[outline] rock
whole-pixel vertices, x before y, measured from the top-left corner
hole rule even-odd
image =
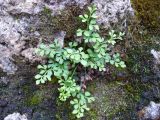
[[[160,118],[160,104],[157,104],[152,101],[151,101],[149,105],[148,106],[144,108],[140,111],[139,112],[138,114],[140,119],[143,120],[148,120],[146,119],[153,120],[159,120]]]
[[[0,80],[0,86],[7,86],[9,83],[9,79],[6,77],[1,77]]]
[[[34,108],[30,108],[24,107],[22,108],[22,112],[27,114],[27,118],[30,120],[31,120],[32,115],[34,110],[32,109]]]
[[[2,108],[0,106],[0,114],[2,114]]]
[[[15,63],[11,62],[11,52],[7,47],[0,44],[0,68],[3,68],[3,71],[9,73],[10,74],[14,73],[17,69],[17,67],[13,64]]]
[[[4,120],[28,120],[26,116],[27,115],[22,115],[19,113],[14,113],[12,114],[11,114],[4,118]]]
[[[4,100],[0,100],[0,107],[4,107],[7,106],[8,102]]]
[[[152,48],[151,53],[155,59],[157,64],[160,64],[160,51],[157,51],[153,49]]]
[[[154,69],[156,74],[160,79],[160,51],[157,51],[153,49],[152,48],[151,53],[153,56],[155,60],[154,61]]]
[[[43,58],[38,58],[34,53],[34,49],[38,46],[42,39],[50,43],[55,33],[62,41],[63,46],[63,40],[68,31],[65,33],[66,29],[71,31],[75,32],[78,26],[78,21],[75,19],[87,5],[88,6],[93,3],[97,6],[98,10],[97,12],[98,18],[98,23],[101,24],[105,28],[110,27],[112,23],[117,23],[123,19],[126,21],[126,16],[133,13],[131,5],[130,0],[93,0],[89,2],[89,0],[50,0],[4,0],[6,1],[0,0],[0,68],[5,72],[14,74],[17,69],[16,66],[13,62],[12,56],[15,55],[19,56],[23,56],[32,62],[41,60]],[[75,14],[70,9],[72,8],[80,11]],[[51,18],[52,19],[46,18],[48,13]],[[47,10],[52,12],[47,13]],[[61,29],[60,25],[64,26]],[[70,27],[65,28],[66,26],[70,26]],[[61,17],[56,17],[60,15]],[[67,24],[72,24],[71,26],[69,25]],[[74,26],[76,26],[73,30]]]
[[[142,96],[144,99],[151,100],[153,99],[153,93],[150,91],[145,92],[147,91],[143,92],[142,91]]]
[[[21,55],[28,59],[28,60],[32,62],[36,61],[40,61],[41,59],[39,56],[38,58],[35,52],[36,48],[29,48],[24,50],[21,52]]]
[[[17,111],[18,109],[18,108],[17,104],[11,103],[12,104],[8,104],[7,107],[5,107],[3,111],[4,113],[8,113],[12,111]],[[17,99],[17,96],[16,97]]]
[[[113,23],[117,23],[121,20],[123,19],[127,20],[126,15],[131,16],[135,15],[134,14],[134,12],[131,6],[131,4],[130,0],[93,0],[93,3],[96,4],[98,9],[97,14],[98,18],[98,22],[103,25],[104,28],[108,28],[111,27],[112,22]],[[124,27],[126,27],[125,25]]]
[[[92,108],[95,112],[96,110],[96,116],[93,117],[96,117],[95,120],[99,120],[112,119],[109,117],[113,116],[111,117],[113,118],[117,116],[115,115],[123,109],[124,110],[127,108],[128,104],[127,105],[128,100],[125,97],[127,94],[125,90],[120,83],[113,82],[106,82],[102,80],[102,82],[97,82],[88,86],[88,89],[91,89],[92,91],[90,91],[94,93],[94,95],[93,95],[95,98],[94,104],[91,105],[91,110]],[[93,114],[89,112],[89,116],[91,114]],[[97,91],[95,92],[93,92],[93,91]],[[104,118],[101,117],[103,116]],[[119,120],[118,117],[117,119]],[[88,119],[90,119],[89,117]]]
[[[72,0],[58,1],[52,0],[46,4],[46,8],[47,7],[52,10],[52,15],[62,14],[61,13],[62,9],[63,10],[68,6],[76,5],[80,7],[82,10],[84,6],[87,5],[88,1],[89,0]]]
[[[42,7],[40,6],[44,6],[42,4],[42,0],[20,0],[18,1],[14,1],[12,4],[12,6],[9,6],[7,11],[13,14],[23,14],[21,13],[34,14],[32,15],[39,13],[41,10],[42,12]]]
[[[54,39],[58,40],[61,46],[63,47],[64,45],[64,40],[66,33],[65,31],[61,31],[54,34]]]
[[[42,117],[41,113],[37,112],[36,112],[34,113],[33,114],[33,118],[32,119],[38,120],[42,119]]]
[[[5,57],[4,58],[0,60],[0,67],[3,68],[3,71],[9,73],[7,74],[12,74],[17,70],[17,66],[14,66],[16,65],[12,62],[11,61],[9,58]]]

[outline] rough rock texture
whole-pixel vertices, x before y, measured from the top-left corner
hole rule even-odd
[[[147,119],[152,120],[159,120],[160,118],[160,104],[157,104],[151,101],[150,104],[139,112],[139,116],[141,120],[149,120]]]
[[[153,49],[152,48],[151,53],[153,56],[155,60],[154,61],[155,65],[154,63],[154,68],[156,73],[159,78],[160,76],[160,51],[157,51]]]
[[[57,89],[56,85],[43,86],[43,89],[41,89],[37,86],[35,85],[35,81],[33,77],[35,74],[36,66],[38,66],[34,64],[30,65],[28,61],[24,61],[22,57],[19,58],[22,58],[17,60],[19,61],[17,65],[19,69],[14,75],[7,75],[6,77],[6,73],[0,72],[0,120],[4,120],[5,117],[15,112],[21,113],[21,115],[25,114],[26,115],[28,120],[57,120],[55,119],[56,109],[56,101],[58,97]],[[18,120],[20,119],[15,119]]]
[[[125,24],[126,24],[125,22],[127,21],[127,17],[125,16],[133,16],[134,14],[134,12],[131,6],[131,4],[130,0],[94,0],[93,4],[94,3],[96,4],[98,9],[97,14],[99,17],[98,22],[103,25],[104,29],[105,28],[111,27],[111,24],[116,23],[117,23],[121,20],[123,20],[122,25],[123,23],[126,28]]]
[[[4,120],[28,120],[26,116],[24,115],[19,114],[21,113],[14,113],[12,114],[11,114],[4,118]]]
[[[151,53],[154,57],[156,61],[157,64],[160,64],[160,52],[159,51],[155,51],[153,48],[151,51]]]
[[[33,62],[37,60],[40,60],[33,52],[39,43],[43,40],[51,42],[52,39],[55,38],[53,33],[55,32],[64,31],[58,34],[63,34],[63,39],[65,34],[64,34],[66,30],[61,29],[61,26],[56,27],[53,25],[60,25],[68,29],[68,23],[64,22],[62,23],[58,21],[64,21],[62,20],[58,20],[62,18],[55,19],[57,15],[65,16],[65,20],[69,21],[71,18],[70,24],[74,25],[73,23],[77,22],[76,17],[78,16],[68,15],[72,13],[63,14],[65,12],[75,6],[81,11],[88,5],[92,3],[96,4],[98,9],[97,14],[99,17],[98,22],[103,25],[104,28],[108,28],[112,23],[116,23],[121,19],[125,20],[127,14],[133,12],[129,0],[95,0],[91,1],[87,0],[34,0],[0,0],[0,68],[2,68],[4,72],[13,73],[17,70],[16,66],[13,62],[12,55],[22,56],[21,55]],[[46,16],[52,16],[50,19]],[[79,11],[78,14],[82,14]],[[42,16],[42,12],[45,16]]]
[[[10,51],[7,47],[0,44],[0,67],[3,68],[3,71],[9,73],[14,73],[12,72],[17,70],[17,68],[11,61],[11,57],[12,53],[11,55],[11,49]]]

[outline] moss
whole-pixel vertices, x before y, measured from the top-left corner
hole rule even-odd
[[[33,96],[30,96],[30,97],[26,99],[25,104],[28,106],[34,106],[40,104],[43,100],[43,93],[40,91],[36,91]]]
[[[57,105],[56,119],[59,120],[76,120],[76,118],[72,113],[72,109],[70,104],[69,101],[64,102],[60,101],[57,97],[56,107]]]
[[[160,50],[160,46],[156,43],[158,42],[160,38],[160,34],[155,30],[149,30],[144,27],[143,27],[138,24],[134,25],[133,23],[133,26],[131,26],[130,36],[129,37],[131,38],[130,43],[126,46],[128,46],[126,55],[127,57],[126,62],[128,71],[132,74],[148,76],[146,75],[154,74],[152,73],[153,67],[153,58],[150,52],[152,48],[153,49]]]
[[[44,8],[42,12],[42,14],[44,14],[48,16],[49,17],[51,17],[52,12],[49,8],[45,7]]]
[[[98,82],[96,82],[93,84],[89,86],[89,91],[93,91],[91,92],[94,93],[95,99],[96,99],[94,103],[92,104],[91,105],[91,111],[88,112],[86,119],[87,120],[91,119],[95,120],[108,119],[112,119],[117,113],[126,109],[127,105],[126,99],[126,95],[122,82],[121,84],[118,82],[106,82],[106,80],[103,80],[102,83]]]
[[[142,92],[142,88],[141,90],[139,84],[135,90],[135,86],[134,86],[131,84],[127,84],[126,86],[125,84],[126,92],[128,95],[128,97],[133,98],[131,99],[137,102],[140,101],[140,96]],[[137,88],[138,88],[138,89],[137,90]]]
[[[91,111],[86,112],[84,117],[80,120],[95,120],[110,119],[114,119],[114,118],[118,119],[122,119],[126,118],[130,119],[130,116],[126,116],[128,115],[128,109],[132,109],[130,108],[131,106],[129,105],[133,102],[133,98],[135,99],[134,101],[139,101],[141,91],[134,86],[132,86],[129,84],[125,84],[125,82],[123,81],[113,81],[109,82],[105,80],[100,81],[96,81],[92,83],[89,84],[88,89],[90,91],[91,91],[96,100],[95,101],[95,102],[89,105],[91,109],[89,110]],[[71,114],[72,109],[69,103],[69,102],[62,103],[57,99],[57,109],[56,116],[57,120],[63,120],[67,119],[72,120],[77,120],[74,115]],[[122,116],[119,114],[125,114],[124,116],[122,115]],[[138,88],[139,87],[136,83],[135,86],[136,84]]]
[[[158,0],[132,0],[133,6],[136,11],[136,15],[141,22],[145,25],[150,27],[159,28],[160,26],[159,18],[160,14],[160,1]]]
[[[78,15],[84,12],[85,11],[76,6],[69,6],[64,10],[59,12],[62,13],[57,15],[52,16],[51,14],[51,10],[47,8],[44,8],[44,9],[39,16],[43,24],[44,23],[46,24],[40,25],[39,30],[40,31],[42,35],[53,35],[54,32],[59,31],[66,31],[66,37],[71,37],[75,34],[75,30],[76,31],[78,27],[82,26],[81,22],[78,19]]]

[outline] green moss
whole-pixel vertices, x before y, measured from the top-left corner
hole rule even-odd
[[[70,104],[69,101],[63,102],[58,99],[58,98],[57,96],[57,100],[56,104],[57,108],[56,117],[57,120],[77,120],[75,116],[75,115],[72,114],[72,109]]]
[[[133,6],[136,11],[136,15],[141,22],[145,25],[150,27],[159,28],[160,26],[159,18],[160,14],[160,1],[158,0],[132,0]]]
[[[127,84],[128,86],[128,88],[126,88],[126,83],[120,82],[115,81],[109,82],[105,80],[100,81],[96,81],[91,83],[89,83],[88,90],[91,91],[96,100],[95,101],[93,104],[90,104],[90,111],[87,112],[86,111],[84,119],[83,117],[82,120],[94,120],[111,119],[115,118],[119,119],[123,119],[128,117],[130,120],[130,116],[124,117],[119,115],[119,113],[128,113],[128,108],[130,109],[128,105],[133,102],[132,98],[135,97],[137,97],[134,99],[139,99],[139,92],[138,92],[134,90],[135,88],[130,85]],[[74,115],[71,114],[72,108],[71,108],[69,103],[65,102],[65,103],[59,101],[57,97],[57,109],[56,116],[57,120],[62,120],[66,119],[73,120],[77,120]],[[132,95],[133,97],[131,97]]]
[[[27,106],[34,106],[40,104],[43,100],[43,93],[40,91],[36,91],[33,96],[31,96],[25,100],[27,101],[25,102]]]
[[[89,120],[89,119],[98,120],[106,118],[111,118],[117,114],[119,112],[125,110],[127,106],[126,97],[125,89],[123,87],[123,83],[115,82],[108,82],[105,80],[104,80],[100,83],[101,82],[97,82],[89,86],[88,86],[90,91],[91,90],[94,95],[96,100],[95,101],[91,106],[91,111],[85,116],[87,116],[86,119]]]
[[[42,34],[53,35],[54,32],[59,31],[66,31],[66,37],[72,37],[75,33],[75,32],[80,25],[82,28],[82,25],[80,21],[78,19],[79,14],[82,14],[84,10],[83,10],[76,6],[71,6],[67,7],[65,10],[62,11],[58,11],[62,14],[60,14],[52,16],[51,10],[45,7],[44,9],[39,16],[42,22],[43,23],[47,23],[40,26],[39,30]]]
[[[49,17],[51,17],[52,12],[51,9],[50,9],[46,7],[45,6],[42,12],[42,14],[44,14],[48,16]]]
[[[128,97],[133,98],[131,99],[137,102],[140,101],[140,96],[142,92],[142,90],[138,87],[140,87],[139,84],[135,90],[135,86],[131,85],[132,84],[127,84],[126,86],[125,84],[126,92],[128,95]],[[137,88],[138,88],[138,89],[137,90]]]

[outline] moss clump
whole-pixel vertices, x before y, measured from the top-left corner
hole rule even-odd
[[[126,108],[127,107],[126,96],[125,90],[123,86],[123,83],[120,84],[117,82],[116,81],[108,82],[105,80],[104,79],[102,83],[98,82],[95,83],[89,86],[89,90],[90,88],[94,94],[95,98],[96,99],[94,103],[91,107],[92,108],[89,112],[86,118],[87,120],[91,119],[96,120],[107,119],[111,119],[115,117],[117,113],[121,112],[119,111],[124,111]]]
[[[41,23],[42,23],[39,28],[39,32],[40,31],[42,35],[53,35],[54,32],[59,31],[66,31],[66,37],[72,37],[75,33],[75,32],[79,26],[82,26],[81,22],[78,19],[79,14],[82,14],[84,10],[83,10],[76,6],[67,6],[69,7],[65,7],[67,8],[61,11],[58,12],[62,13],[57,15],[52,16],[52,13],[50,9],[45,7],[43,11],[39,14],[39,18],[41,19]]]
[[[70,105],[69,101],[65,102],[60,101],[58,97],[57,96],[56,107],[57,105],[56,119],[57,120],[77,120],[77,119],[72,113],[72,109]]]
[[[128,95],[127,96],[133,99],[132,100],[136,102],[140,101],[140,96],[142,92],[141,87],[140,87],[140,83],[138,85],[137,84],[135,85],[135,84],[134,85],[129,84],[125,85],[126,91]],[[136,80],[135,82],[139,80]],[[137,86],[136,86],[137,85]]]
[[[42,14],[44,14],[49,17],[51,17],[52,12],[49,8],[45,7],[44,8],[42,12]]]
[[[160,21],[159,23],[160,19],[159,17],[160,15],[160,0],[132,0],[133,6],[136,11],[136,15],[141,22],[145,25],[149,27],[159,28],[160,26]]]
[[[34,106],[40,104],[43,100],[43,93],[40,91],[36,91],[33,96],[29,96],[26,100],[25,102],[27,106]]]

